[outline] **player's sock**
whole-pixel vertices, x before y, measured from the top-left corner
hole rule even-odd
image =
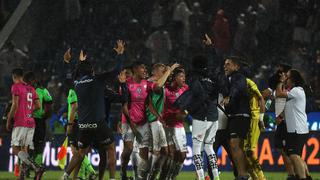
[[[134,175],[135,179],[138,179],[138,167],[139,157],[140,159],[138,152],[133,151],[131,155],[131,159]]]
[[[193,157],[195,167],[197,175],[198,175],[198,180],[204,180],[205,177],[204,174],[203,166],[202,161],[201,154],[195,154]]]
[[[160,156],[158,155],[152,154],[151,165],[150,171],[148,176],[148,180],[154,180],[158,173],[159,173],[160,169],[160,163],[159,165]]]
[[[217,158],[215,153],[213,149],[213,145],[211,144],[205,144],[204,147],[204,149],[207,155],[210,167],[213,174],[214,178],[219,177],[218,167],[217,162]]]
[[[163,162],[161,168],[159,179],[166,179],[168,172],[170,163],[169,158],[169,156],[165,156],[164,158],[163,156]]]
[[[169,168],[167,174],[166,179],[171,180],[173,175],[174,169],[174,162],[175,162],[170,156],[169,158]]]
[[[252,163],[252,168],[255,174],[258,178],[260,180],[264,180],[266,179],[263,172],[260,164],[259,163],[258,159],[253,155],[252,156],[250,159],[252,160],[250,160]]]
[[[210,167],[212,171],[214,177],[219,177],[218,167],[217,162],[217,158],[215,154],[212,154],[208,155],[208,156]]]
[[[25,151],[20,151],[18,154],[19,159],[28,166],[30,166],[36,171],[37,171],[40,169],[31,161],[29,156],[28,153],[24,152]]]
[[[138,163],[138,175],[139,179],[145,179],[147,177],[148,169],[148,161],[140,157]]]
[[[183,167],[183,163],[179,162],[174,162],[173,170],[173,174],[172,179],[173,179],[178,176],[178,175]]]

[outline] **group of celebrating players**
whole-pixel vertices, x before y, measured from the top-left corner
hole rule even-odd
[[[205,55],[198,55],[192,58],[192,72],[188,73],[186,82],[186,73],[182,66],[176,63],[170,66],[158,62],[152,66],[152,75],[148,78],[148,70],[143,62],[134,62],[130,68],[123,68],[123,56],[125,49],[125,42],[119,39],[114,49],[117,59],[117,65],[112,71],[100,74],[95,74],[92,66],[82,51],[73,73],[73,77],[68,96],[68,123],[66,128],[72,150],[73,155],[61,179],[68,179],[73,172],[73,179],[95,179],[97,175],[102,180],[107,164],[109,169],[109,180],[115,180],[116,164],[114,135],[106,120],[112,102],[122,102],[122,113],[120,130],[124,144],[124,148],[121,157],[121,167],[120,172],[122,180],[130,179],[167,180],[176,179],[183,166],[187,151],[187,140],[184,126],[185,122],[192,124],[192,146],[193,158],[197,179],[202,180],[206,178],[218,180],[219,176],[216,153],[219,147],[223,146],[227,151],[234,165],[234,174],[236,179],[253,179],[262,180],[266,179],[257,158],[254,153],[263,124],[263,118],[265,110],[265,99],[273,93],[287,99],[290,94],[285,91],[282,84],[288,79],[285,74],[275,73],[278,77],[274,88],[260,92],[257,86],[250,78],[250,67],[241,57],[231,56],[225,59],[224,66],[224,72],[212,73],[208,67],[208,61]],[[14,83],[12,87],[12,106],[8,115],[7,130],[11,129],[11,118],[14,119],[12,138],[13,153],[19,157],[22,167],[27,166],[32,167],[36,173],[35,179],[41,179],[44,170],[41,166],[44,137],[44,120],[47,116],[48,106],[52,100],[47,90],[37,85],[36,76],[31,72],[24,75],[22,69],[16,69],[11,72]],[[283,156],[289,156],[285,162],[292,161],[293,169],[292,178],[301,179],[311,178],[308,173],[307,168],[300,158],[303,144],[303,139],[293,146],[288,141],[286,147],[290,145],[290,152],[284,151]],[[100,159],[98,175],[93,169],[86,155],[93,148],[99,152]],[[202,151],[207,155],[209,177],[205,176]],[[127,169],[130,158],[133,165],[134,177],[127,177]],[[70,49],[64,54],[64,62],[70,64],[72,58]],[[36,159],[29,158],[28,149],[34,145]],[[206,34],[204,44],[213,48],[214,44]],[[281,123],[284,109],[284,104],[277,118]],[[290,70],[292,75],[297,70]],[[24,176],[23,169],[20,178]]]

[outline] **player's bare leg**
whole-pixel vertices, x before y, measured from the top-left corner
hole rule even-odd
[[[109,174],[109,178],[110,180],[114,180],[115,179],[116,167],[116,158],[115,143],[111,143],[113,144],[108,145],[107,151],[108,157],[108,162]]]
[[[241,147],[240,148],[241,140],[240,138],[231,138],[230,141],[230,145],[232,157],[234,161],[238,171],[238,178],[239,176],[242,177],[247,176],[246,168],[245,159],[244,153]]]
[[[83,149],[81,148],[74,154],[73,155],[71,160],[62,178],[63,179],[68,179],[69,176],[76,167],[80,164],[81,164],[85,156],[89,150],[89,147]]]
[[[126,172],[128,164],[129,163],[131,154],[133,150],[133,142],[131,141],[125,141],[124,143],[124,147],[123,151],[121,155],[121,173],[122,179],[126,179],[127,178],[127,174]]]

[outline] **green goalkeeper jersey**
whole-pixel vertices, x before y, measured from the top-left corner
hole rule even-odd
[[[164,108],[164,89],[163,87],[161,93],[158,93],[152,92],[148,95],[152,97],[151,98],[152,104],[155,110],[157,111],[159,115],[161,115]],[[147,119],[149,123],[153,122],[157,120],[157,116],[153,114],[150,110],[148,106],[147,105],[146,112]]]

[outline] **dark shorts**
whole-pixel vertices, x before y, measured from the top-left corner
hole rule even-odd
[[[95,148],[107,148],[107,146],[114,142],[114,137],[111,129],[105,124],[97,124],[96,128],[83,128],[79,127],[78,146],[79,148],[84,149],[90,146],[94,147]]]
[[[34,148],[37,152],[37,150],[42,151],[45,145],[46,128],[46,126],[45,119],[41,119],[35,118],[35,124],[36,124],[33,138]]]
[[[283,149],[285,147],[286,143],[286,138],[287,130],[285,121],[283,121],[278,125],[277,126],[277,127],[275,131],[274,140],[274,145],[276,149]]]
[[[68,134],[69,144],[77,148],[78,146],[78,136],[79,130],[77,120],[75,120],[73,125],[72,126],[72,130],[71,134]]]
[[[250,125],[250,117],[236,116],[232,117],[230,117],[228,123],[227,127],[228,133],[230,138],[238,138],[245,139],[249,131]]]
[[[286,138],[286,143],[285,150],[287,155],[289,156],[295,154],[293,155],[297,155],[301,156],[302,154],[303,147],[307,140],[309,134],[303,134],[291,133],[287,133]]]

